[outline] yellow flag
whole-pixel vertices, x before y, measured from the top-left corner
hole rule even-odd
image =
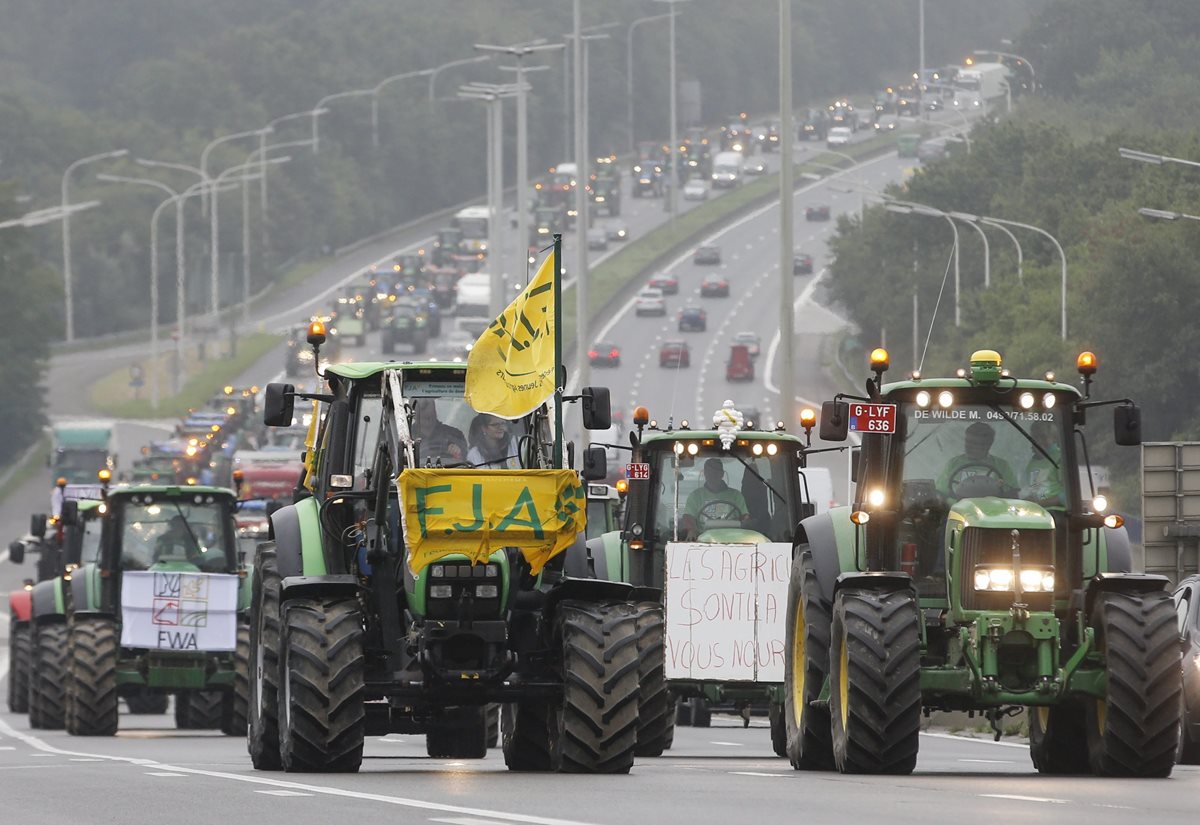
[[[468,357],[464,396],[472,409],[508,419],[520,418],[534,411],[552,395],[556,388],[554,278],[554,255],[548,255],[532,281],[488,327],[473,346]]]
[[[505,470],[403,469],[398,479],[402,508],[402,520],[409,565],[414,574],[448,555],[465,555],[474,563],[484,562],[497,550],[504,547],[518,547],[536,576],[548,560],[565,551],[586,528],[586,489],[575,470]]]

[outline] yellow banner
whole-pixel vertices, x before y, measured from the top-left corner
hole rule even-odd
[[[550,559],[567,549],[586,528],[586,488],[574,470],[474,470],[404,469],[398,479],[410,569],[416,574],[432,563],[450,554],[463,553],[474,563],[486,561],[495,550],[505,547],[518,547],[536,575]]]
[[[547,257],[531,282],[489,326],[471,349],[467,362],[465,398],[474,410],[509,419],[520,418],[534,411],[552,395],[556,388],[554,284],[554,254]]]

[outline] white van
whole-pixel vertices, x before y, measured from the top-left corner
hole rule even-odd
[[[481,317],[486,318],[490,321],[491,277],[489,273],[483,272],[466,274],[458,280],[457,287],[457,316],[462,317]]]
[[[828,130],[827,139],[827,147],[843,146],[848,145],[851,141],[852,130],[848,127],[834,127]]]
[[[711,177],[713,188],[730,188],[736,186],[740,183],[744,170],[744,155],[740,152],[729,151],[717,153],[713,160],[713,169]]]

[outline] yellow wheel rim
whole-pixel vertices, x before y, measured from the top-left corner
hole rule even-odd
[[[793,720],[796,726],[800,726],[806,700],[805,687],[805,623],[803,613],[803,601],[802,598],[796,609],[793,631],[792,658],[792,680]]]
[[[1037,706],[1035,710],[1040,729],[1044,732],[1048,729],[1049,715],[1049,706]]]
[[[845,634],[840,641],[840,653],[839,682],[840,714],[842,730],[846,729],[848,722],[849,681],[848,676],[848,649]]]

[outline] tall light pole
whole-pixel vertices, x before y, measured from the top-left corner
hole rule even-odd
[[[573,110],[573,99],[571,87],[573,82],[573,75],[570,70],[571,62],[571,49],[564,49],[563,74],[564,126],[564,147],[562,157],[567,158],[572,155],[573,139],[572,130],[565,128],[566,124],[565,112],[569,109]],[[618,21],[583,27],[580,31],[586,40],[599,38],[589,38],[587,33],[598,32],[614,28],[622,25]],[[569,44],[575,36],[575,31],[562,35]],[[587,90],[587,73],[585,65],[584,80],[584,93],[586,98]],[[587,109],[585,99],[585,118]]]
[[[675,12],[673,8],[671,12],[643,17],[634,20],[628,24],[626,40],[626,67],[628,150],[632,153],[636,147],[634,124],[634,95],[633,72],[633,34],[636,27],[642,24],[666,19],[673,16]]]
[[[1196,222],[1200,220],[1200,216],[1192,215],[1185,213],[1142,207],[1137,209],[1137,213],[1147,218],[1170,221],[1184,220]]]
[[[456,60],[446,63],[432,69],[429,76],[428,95],[428,101],[431,105],[436,101],[435,92],[435,84],[438,74],[442,71],[454,67],[478,63],[487,61],[491,59],[491,55],[484,54],[473,57]]]
[[[59,206],[33,211],[15,219],[11,219],[0,222],[0,229],[11,228],[31,228],[53,222],[62,220],[65,213],[76,213],[100,205],[99,201],[94,200],[85,202],[71,204],[66,210]]]
[[[215,325],[219,316],[220,305],[219,286],[219,194],[222,189],[221,185],[230,174],[239,173],[239,181],[251,180],[255,177],[244,174],[248,169],[289,162],[291,158],[286,156],[271,158],[263,158],[259,161],[240,164],[226,169],[211,179],[213,189],[211,201],[210,223],[212,248],[210,257],[213,262],[210,278],[210,309]],[[249,251],[244,246],[243,258]],[[247,196],[243,192],[245,204]]]
[[[1200,168],[1200,162],[1190,160],[1121,147],[1118,152],[1122,158],[1155,165],[1174,164],[1195,168]]]
[[[335,100],[374,95],[373,89],[362,89],[339,92],[327,95],[319,100],[311,113],[312,123],[312,148],[313,154],[319,153],[319,116],[329,111],[324,105]]]
[[[260,243],[263,249],[267,250],[268,240],[268,226],[267,215],[268,205],[267,182],[267,170],[266,166],[260,166],[260,195],[261,233]],[[327,112],[327,109],[314,108],[314,109],[287,114],[277,117],[268,123],[266,128],[273,129],[278,125],[288,121],[316,117]],[[266,131],[260,136],[259,147],[261,158],[265,158],[267,154],[266,141]]]
[[[574,152],[576,161],[577,181],[575,190],[576,220],[576,260],[575,273],[576,315],[576,365],[580,386],[586,386],[590,379],[590,361],[587,356],[588,320],[588,288],[587,211],[586,182],[589,169],[587,155],[588,136],[585,124],[584,78],[583,73],[584,65],[583,56],[585,46],[582,35],[582,23],[581,0],[573,0],[573,54],[574,58],[573,89],[573,116]],[[556,272],[555,277],[561,280],[562,272]]]
[[[953,253],[955,298],[954,303],[955,327],[961,327],[960,295],[961,297],[959,256],[960,240],[956,222],[946,212],[930,207],[918,204],[887,199],[884,207],[889,211],[901,214],[912,214],[930,217],[944,218],[948,223],[952,231],[954,239]]]
[[[794,318],[793,247],[794,218],[793,213],[794,166],[793,159],[795,131],[794,126],[792,80],[792,41],[791,0],[779,0],[779,100],[781,144],[780,187],[780,252],[779,268],[780,288],[780,342],[783,355],[780,382],[779,420],[790,426],[793,422],[792,408],[795,402]]]
[[[676,15],[672,13],[669,19],[669,113],[670,121],[669,128],[670,152],[668,161],[669,177],[668,207],[673,228],[678,208],[678,195],[679,172],[677,158],[679,150],[677,132],[677,93],[676,60]],[[673,13],[675,4],[688,0],[655,0],[669,4]],[[790,21],[790,6],[787,14]]]
[[[918,0],[918,51],[919,75],[916,89],[919,100],[921,96],[921,85],[925,79],[925,71],[926,67],[925,58],[925,0]],[[925,110],[922,104],[921,109]]]
[[[435,70],[431,68],[393,75],[381,81],[372,89],[371,110],[372,138],[373,148],[378,149],[380,145],[379,132],[379,102],[380,94],[386,86],[401,80],[417,77],[431,76]]]
[[[243,287],[242,314],[243,322],[249,322],[250,269],[249,240],[249,203],[248,186],[253,178],[242,178],[243,260]],[[260,196],[265,192],[265,180],[268,166],[266,160],[269,152],[280,149],[306,147],[311,146],[311,139],[284,142],[268,145],[264,142],[248,156],[247,163],[256,163],[258,171],[254,177],[258,178],[260,183]],[[260,207],[260,260],[265,263],[266,249],[266,213]]]
[[[1061,337],[1065,342],[1067,335],[1067,262],[1063,248],[1057,239],[1047,231],[1039,227],[1011,220],[998,218],[993,216],[981,216],[981,219],[990,224],[999,224],[1023,229],[1037,233],[1047,238],[1057,250],[1061,263]]]
[[[62,226],[62,239],[65,317],[65,335],[67,343],[72,343],[75,337],[73,307],[73,283],[70,236],[70,217],[71,213],[69,195],[70,176],[72,172],[82,166],[99,160],[122,157],[128,154],[128,149],[119,149],[87,156],[77,160],[68,165],[62,176],[60,205]]]
[[[212,178],[208,173],[208,159],[212,150],[221,144],[248,137],[258,137],[261,145],[266,135],[274,131],[274,122],[256,130],[249,130],[218,137],[208,143],[202,151],[199,168],[202,181],[208,181]],[[207,188],[202,191],[202,208],[207,212]]]

